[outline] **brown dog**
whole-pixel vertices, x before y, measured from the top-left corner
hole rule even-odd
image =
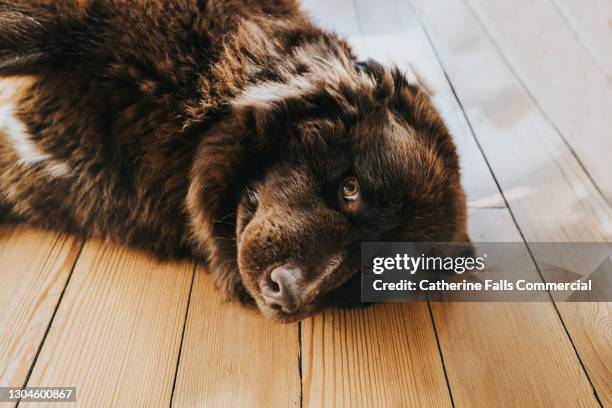
[[[457,153],[448,131],[426,95],[395,69],[384,68],[374,62],[357,63],[345,41],[314,26],[291,0],[173,0],[163,1],[91,0],[0,0],[0,205],[14,217],[51,228],[110,239],[148,250],[162,257],[193,255],[207,262],[226,296],[256,303],[264,314],[285,321],[301,318],[326,305],[359,301],[359,250],[361,241],[466,241],[466,202],[460,183]]]

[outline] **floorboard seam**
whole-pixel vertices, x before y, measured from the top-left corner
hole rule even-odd
[[[184,322],[183,324],[176,364],[172,387],[170,396],[169,407],[172,408],[173,404],[173,400],[177,382],[184,341],[184,338],[186,330],[193,289],[195,278],[197,271],[197,266],[194,262],[189,292],[186,306],[184,316]]]
[[[73,275],[76,266],[85,245],[85,241],[80,241],[80,247],[71,268],[63,288],[61,292],[52,314],[47,326],[44,334],[41,340],[22,386],[22,388],[27,386],[28,383],[35,367],[43,347],[60,305],[62,301],[67,288]],[[21,402],[21,397],[15,406],[18,407]],[[56,237],[60,238],[61,234]]]
[[[436,325],[430,301],[427,301],[428,308],[432,326],[434,333],[439,354],[443,368],[444,375],[447,386],[448,391],[451,402],[451,407],[455,408],[455,404],[451,386],[449,379],[442,349],[440,342]]]
[[[298,368],[300,385],[299,402],[299,406],[303,408],[303,375],[302,360],[303,356],[302,345],[302,323],[300,320],[298,323]]]

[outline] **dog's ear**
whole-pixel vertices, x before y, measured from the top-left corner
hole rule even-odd
[[[400,94],[403,89],[412,87],[417,88],[422,92],[430,97],[435,96],[434,89],[424,75],[412,63],[408,64],[408,69],[401,70],[397,67],[386,70],[382,64],[375,60],[370,59],[366,61],[360,61],[354,62],[354,67],[356,71],[371,76],[379,86],[377,90],[377,96],[382,98],[387,97],[391,94]]]
[[[41,0],[31,1],[0,0],[0,74],[14,74],[35,71],[42,66],[67,57],[73,50],[73,45],[80,40],[87,38],[82,31],[86,9],[76,0]]]
[[[431,97],[434,95],[431,85],[427,82],[424,76],[417,70],[413,64],[409,64],[407,70],[401,70],[397,67],[386,69],[382,64],[377,61],[369,58],[367,61],[357,61],[353,63],[354,69],[358,72],[369,76],[373,78],[378,86],[375,95],[379,98],[383,99],[393,95],[400,95],[404,89],[418,89],[425,94]]]

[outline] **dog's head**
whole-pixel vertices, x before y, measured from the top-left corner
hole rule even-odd
[[[248,87],[233,103],[235,120],[212,131],[200,152],[194,174],[205,186],[192,187],[192,197],[207,196],[205,207],[218,209],[214,220],[197,216],[202,200],[191,206],[196,215],[194,229],[213,228],[213,239],[229,240],[230,244],[218,241],[213,258],[226,255],[236,259],[242,283],[263,313],[286,321],[302,318],[326,305],[358,301],[360,248],[361,241],[467,241],[465,196],[460,184],[458,157],[450,135],[426,93],[408,82],[399,70],[384,68],[371,60],[365,64],[337,65],[319,76],[314,74],[299,76],[285,82],[265,82]],[[218,196],[226,183],[232,185],[220,203]],[[229,132],[232,149],[221,142]],[[236,141],[236,128],[242,136]]]

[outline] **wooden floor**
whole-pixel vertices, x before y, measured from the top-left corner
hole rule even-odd
[[[296,324],[279,325],[219,298],[206,271],[192,263],[160,263],[140,253],[114,245],[90,242],[22,226],[0,226],[0,386],[77,386],[78,407],[163,406],[251,406],[274,407],[304,406],[465,407],[612,407],[612,304],[598,303],[416,303],[378,305],[364,310],[333,310]],[[319,23],[348,37],[361,58],[372,57],[408,69],[410,64],[424,76],[459,145],[463,167],[463,181],[469,197],[471,237],[474,241],[579,242],[612,242],[612,3],[608,0],[308,0],[305,5]]]

